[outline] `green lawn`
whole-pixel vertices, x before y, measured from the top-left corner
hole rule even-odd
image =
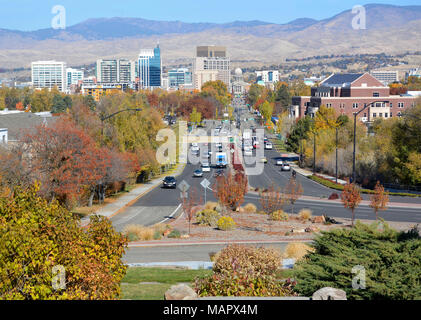
[[[134,267],[128,269],[126,275],[121,284],[122,294],[121,299],[140,300],[164,300],[164,293],[173,285],[181,283],[192,283],[196,277],[200,277],[209,275],[213,272],[210,270],[199,270],[177,269],[155,268]]]

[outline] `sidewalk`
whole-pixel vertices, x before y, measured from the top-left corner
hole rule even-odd
[[[131,191],[126,195],[122,196],[114,202],[105,206],[99,210],[94,214],[98,215],[103,216],[110,218],[120,213],[140,199],[143,196],[162,184],[162,177],[158,177],[136,188]],[[185,168],[185,164],[179,164],[177,168],[172,175],[172,176],[176,177],[182,174]],[[89,216],[82,219],[81,221],[83,225],[89,221]]]
[[[313,172],[309,170],[301,168],[295,164],[291,164],[291,167],[298,173],[306,177],[314,175],[313,174]],[[316,173],[317,175],[329,180],[333,181],[331,182],[336,182],[336,178],[325,174],[320,173]],[[347,181],[339,179],[338,178],[338,183],[342,185],[346,185],[347,183]]]

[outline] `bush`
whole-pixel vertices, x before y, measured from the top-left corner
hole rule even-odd
[[[123,230],[123,234],[130,238],[134,239],[136,238],[141,241],[146,241],[153,240],[155,231],[153,228],[141,226],[142,225],[127,225]]]
[[[250,203],[244,206],[244,211],[247,213],[255,213],[257,212],[257,208],[254,204]]]
[[[236,225],[234,221],[231,217],[222,217],[218,220],[217,224],[218,228],[223,231],[227,231],[232,230],[234,229]]]
[[[162,237],[162,235],[160,231],[159,230],[155,230],[153,237],[154,240],[160,240]]]
[[[233,272],[238,269],[249,272],[263,274],[271,274],[279,270],[282,258],[280,253],[278,250],[271,248],[258,247],[239,245],[234,245],[227,246],[227,247],[220,251],[214,258],[215,262],[213,268],[214,272],[221,272],[225,271],[229,272]]]
[[[220,219],[220,215],[217,211],[208,209],[204,209],[206,210],[201,211],[196,214],[196,222],[200,225],[207,225],[214,228],[218,226],[218,220]]]
[[[311,219],[312,215],[312,211],[309,209],[302,209],[299,213],[299,215],[298,213],[300,219],[304,221],[307,221]]]
[[[276,221],[288,221],[289,219],[289,215],[282,210],[278,210],[270,214],[270,219]]]
[[[180,238],[181,236],[181,232],[179,230],[175,229],[173,230],[172,230],[170,234],[169,233],[168,238]]]
[[[210,202],[208,201],[205,205],[204,209],[207,210],[212,210],[216,211],[217,206],[218,208],[218,203],[216,202]]]
[[[370,226],[357,222],[355,227],[351,229],[337,229],[327,232],[323,232],[315,238],[312,247],[316,249],[314,253],[309,253],[306,258],[296,264],[294,276],[297,281],[296,292],[305,295],[311,295],[320,288],[327,287],[334,287],[346,291],[348,299],[399,300],[406,300],[421,299],[421,287],[419,283],[421,275],[421,239],[418,232],[398,232],[392,229],[388,225],[383,223],[383,230],[379,230],[380,222],[374,223]],[[366,272],[366,290],[353,290],[351,284],[355,276],[352,271],[354,267],[359,265],[364,267]]]
[[[291,296],[296,295],[293,290],[294,283],[287,281],[283,281],[277,278],[277,271],[279,271],[281,266],[281,256],[278,250],[267,248],[260,248],[238,245],[231,245],[218,252],[213,258],[214,264],[212,276],[195,280],[195,288],[199,296]]]
[[[333,193],[329,196],[328,200],[335,200],[339,199],[339,195],[337,193]]]
[[[287,246],[283,255],[284,258],[293,258],[297,260],[295,261],[301,260],[307,253],[315,251],[314,250],[314,249],[308,245],[303,243],[294,242],[290,242]]]

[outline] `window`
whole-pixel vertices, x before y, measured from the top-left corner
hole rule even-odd
[[[373,118],[377,117],[377,114],[375,113],[373,113]]]
[[[367,113],[364,113],[363,117],[366,118],[367,117]]]
[[[390,117],[392,117],[393,116],[391,111],[390,113]]]
[[[398,104],[398,108],[404,108],[404,103],[403,102],[399,102]]]
[[[373,97],[379,97],[380,96],[379,92],[374,92],[373,95]]]
[[[326,104],[326,106],[327,108],[331,108],[333,106],[331,105],[333,104],[330,103]]]
[[[389,105],[390,105],[390,109],[391,108],[393,107],[393,103],[391,101]]]
[[[358,103],[353,103],[353,108],[356,109],[358,108]]]
[[[388,118],[388,113],[385,113],[385,118]]]
[[[381,113],[379,113],[379,117],[383,117],[383,114]]]
[[[401,117],[402,113],[401,115],[401,112],[398,112],[397,116],[400,117]]]

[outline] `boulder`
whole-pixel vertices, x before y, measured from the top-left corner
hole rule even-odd
[[[311,227],[307,227],[305,230],[305,232],[310,233],[319,232],[319,228],[318,228],[314,226],[309,226]]]
[[[312,300],[347,300],[346,293],[345,291],[338,289],[330,287],[325,287],[313,293]]]
[[[292,228],[291,233],[305,233],[306,232],[305,229],[293,229]]]
[[[317,223],[322,224],[326,222],[324,221],[326,221],[324,216],[315,216],[313,219],[313,223]]]
[[[165,292],[165,300],[194,300],[198,298],[198,297],[195,291],[190,287],[184,284],[179,284],[181,285],[175,285]]]

